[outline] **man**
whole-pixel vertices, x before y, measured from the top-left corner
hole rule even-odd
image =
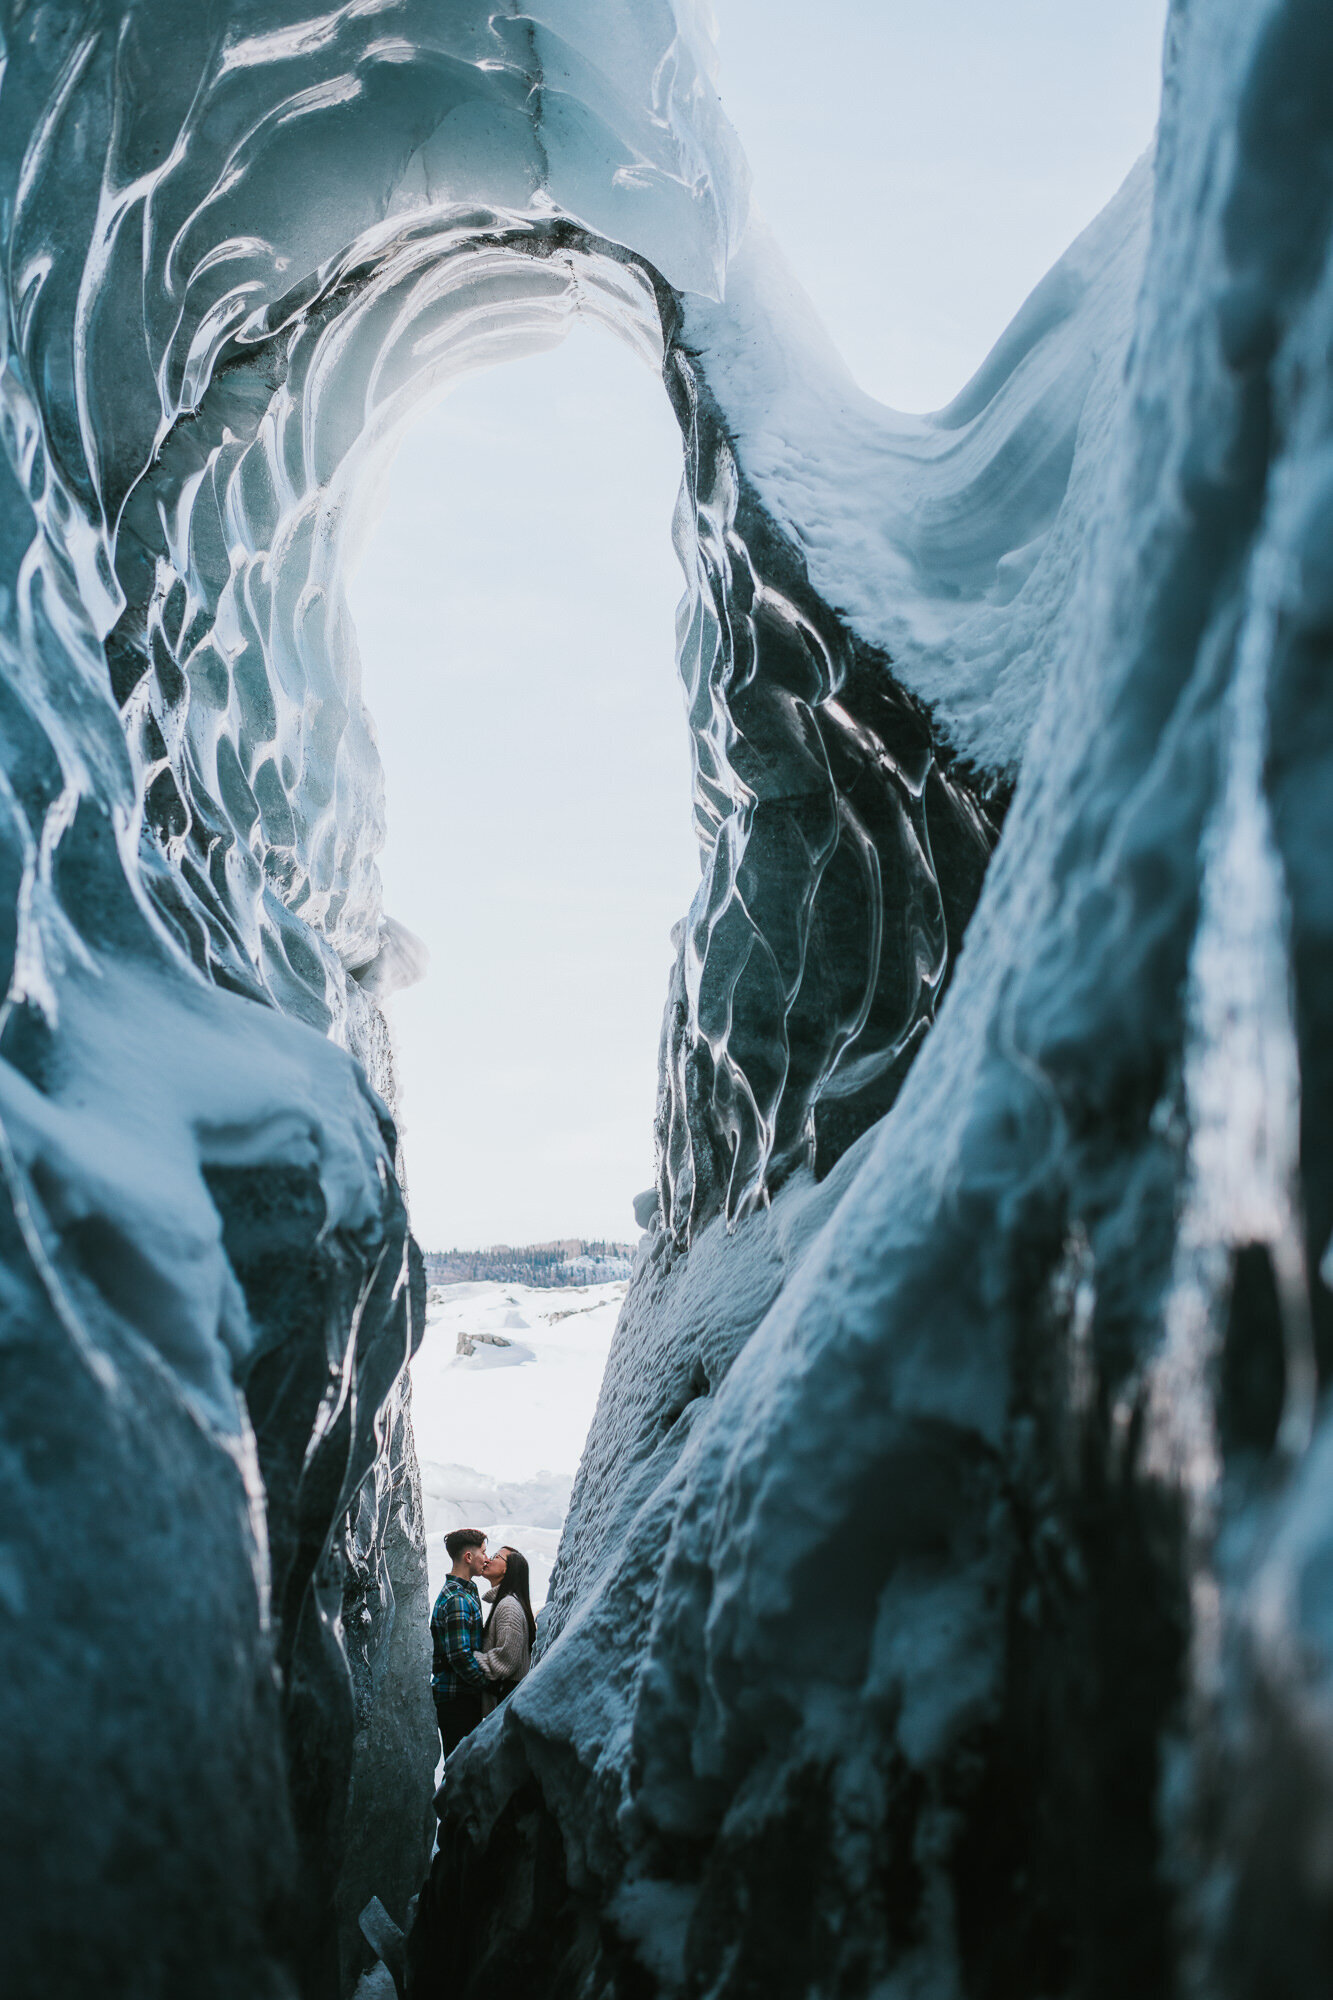
[[[491,1684],[475,1658],[482,1645],[483,1618],[475,1578],[486,1567],[486,1536],[476,1529],[457,1529],[445,1537],[445,1549],[453,1564],[434,1606],[431,1621],[433,1648],[432,1690],[445,1757],[482,1719],[482,1697]]]

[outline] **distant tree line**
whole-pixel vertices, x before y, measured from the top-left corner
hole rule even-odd
[[[631,1273],[635,1246],[603,1239],[564,1239],[527,1246],[496,1245],[476,1250],[452,1250],[425,1253],[427,1283],[433,1285],[486,1281],[522,1284],[537,1287],[554,1288],[627,1279]]]

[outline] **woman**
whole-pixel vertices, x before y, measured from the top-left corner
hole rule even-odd
[[[493,1585],[485,1601],[491,1606],[483,1633],[483,1649],[473,1656],[492,1685],[481,1696],[483,1717],[491,1713],[528,1672],[536,1628],[530,1601],[528,1560],[518,1551],[505,1545],[488,1559],[481,1572]]]

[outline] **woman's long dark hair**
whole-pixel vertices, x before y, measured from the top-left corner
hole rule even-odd
[[[536,1623],[530,1601],[529,1565],[525,1556],[515,1549],[505,1546],[502,1550],[506,1563],[506,1573],[494,1591],[491,1607],[492,1617],[496,1606],[503,1597],[512,1596],[517,1598],[526,1616],[530,1645],[536,1642]]]

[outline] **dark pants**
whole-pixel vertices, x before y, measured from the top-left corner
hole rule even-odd
[[[438,1724],[445,1757],[482,1721],[482,1697],[480,1692],[463,1692],[447,1699],[437,1698],[435,1702]]]

